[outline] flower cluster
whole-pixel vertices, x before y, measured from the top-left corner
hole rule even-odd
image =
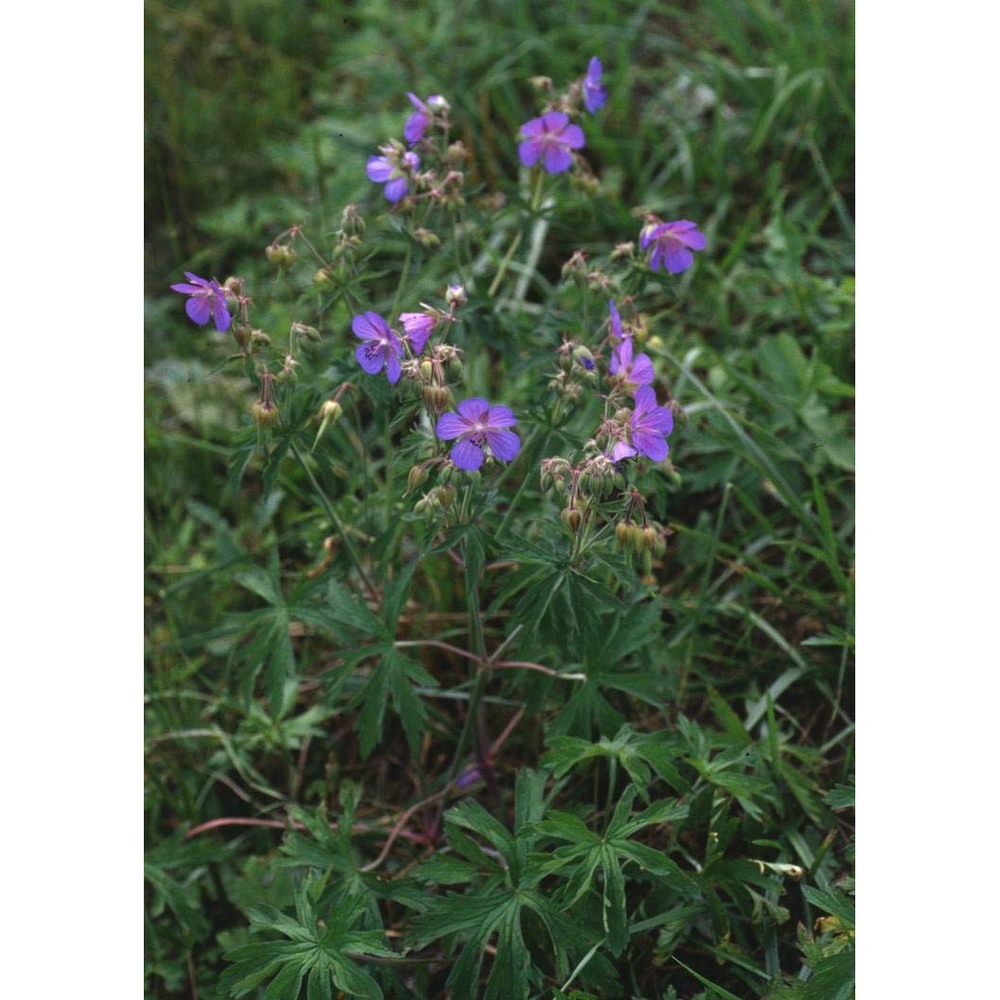
[[[607,338],[591,347],[567,329],[558,350],[560,368],[551,382],[561,416],[604,386],[604,415],[576,464],[559,457],[542,461],[542,483],[568,497],[561,517],[574,533],[587,530],[588,518],[605,512],[610,495],[631,490],[618,538],[652,531],[636,488],[626,486],[630,458],[666,461],[676,408],[658,403],[653,360],[639,348],[645,341],[644,324],[631,299],[624,299],[625,322],[613,298],[608,298]],[[456,475],[515,460],[522,447],[513,410],[477,395],[456,403],[453,390],[462,374],[462,353],[447,337],[468,297],[462,285],[449,285],[441,302],[386,317],[368,309],[351,317],[355,359],[365,374],[384,377],[423,403],[424,451],[408,476],[408,493],[418,489],[436,469],[437,482],[415,507],[431,518],[454,508]],[[461,143],[448,144],[450,106],[442,95],[405,94],[413,109],[402,126],[402,139],[390,139],[365,165],[369,180],[382,186],[386,201],[422,216],[406,231],[416,243],[433,254],[443,243],[434,229],[435,210],[463,203],[462,163],[466,157]],[[549,94],[540,114],[521,125],[517,152],[522,166],[534,168],[533,207],[541,205],[544,173],[557,175],[575,169],[574,181],[581,189],[597,182],[579,151],[586,145],[582,123],[605,107],[609,99],[600,58],[592,57],[584,75],[558,96],[547,77],[534,81]],[[332,256],[324,259],[295,225],[267,246],[267,259],[284,272],[297,265],[296,243],[321,261],[312,281],[320,291],[356,289],[357,266],[367,227],[354,206],[347,206]],[[170,286],[187,297],[186,313],[199,326],[213,321],[219,331],[232,330],[245,358],[269,341],[267,334],[250,328],[242,280],[231,278],[224,284],[186,272],[187,282]],[[637,241],[650,269],[679,274],[692,266],[695,253],[705,249],[706,239],[695,222],[646,216]],[[261,427],[276,422],[284,385],[296,378],[300,341],[320,339],[318,330],[295,322],[280,371],[259,370],[261,394],[251,411]],[[579,249],[563,268],[563,279],[573,281],[580,294],[614,295],[620,283]],[[353,385],[345,381],[320,408],[321,431],[342,414],[339,396]],[[609,259],[636,261],[635,244],[620,244]],[[507,253],[487,295],[492,299],[516,246]]]
[[[602,68],[600,60],[595,56],[590,60],[586,75],[581,83],[574,84],[560,106],[526,122],[520,128],[522,139],[518,148],[520,162],[527,167],[532,167],[540,162],[548,174],[567,172],[573,164],[573,151],[583,148],[586,139],[581,126],[571,123],[569,112],[576,109],[581,96],[587,112],[593,116],[607,101],[607,90],[601,82]]]

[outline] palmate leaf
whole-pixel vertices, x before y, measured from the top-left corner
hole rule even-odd
[[[385,711],[391,694],[393,708],[399,717],[412,752],[416,755],[427,723],[427,714],[423,702],[413,690],[414,686],[437,687],[438,681],[418,663],[406,656],[390,644],[372,647],[365,655],[378,654],[381,658],[365,685],[349,702],[348,710],[361,706],[357,721],[362,756],[366,758],[381,741]]]
[[[603,835],[597,834],[576,817],[562,813],[551,813],[537,825],[539,832],[567,843],[539,862],[545,874],[565,875],[567,880],[561,895],[561,907],[570,908],[590,891],[600,892],[603,928],[611,954],[618,956],[624,950],[629,938],[624,866],[629,862],[636,864],[642,872],[665,882],[681,893],[689,891],[693,884],[675,862],[662,852],[631,839],[632,835],[649,826],[675,821],[687,815],[687,806],[671,800],[655,804],[638,815],[632,815],[632,807],[640,789],[633,783],[622,795]],[[599,882],[595,877],[598,870],[602,873]]]
[[[643,734],[638,733],[629,725],[623,725],[611,739],[604,737],[595,742],[573,736],[559,735],[549,737],[549,747],[542,759],[543,766],[551,769],[555,777],[561,777],[587,761],[601,758],[614,760],[621,765],[639,787],[644,798],[654,772],[666,781],[674,790],[682,793],[690,790],[690,785],[683,777],[673,762],[683,756],[683,748],[665,731]]]
[[[541,981],[541,973],[533,963],[523,935],[522,918],[528,910],[538,916],[548,933],[558,975],[566,975],[568,968],[567,947],[582,955],[594,942],[594,937],[579,933],[554,907],[547,893],[537,889],[545,873],[539,862],[539,824],[544,815],[544,792],[548,774],[524,769],[518,775],[515,788],[514,831],[510,830],[473,798],[466,799],[444,814],[448,847],[464,856],[448,866],[427,865],[427,876],[439,872],[470,884],[467,893],[428,897],[413,925],[416,945],[423,946],[437,940],[454,938],[461,950],[447,982],[454,997],[482,996],[496,1000],[530,995],[532,985]],[[492,943],[494,954],[484,993],[479,991],[479,980],[486,950]],[[543,949],[542,941],[533,941],[535,949]],[[417,880],[428,881],[418,870]]]
[[[366,1000],[382,1000],[382,991],[377,982],[360,968],[355,959],[366,955],[390,958],[396,954],[385,945],[382,932],[355,930],[355,925],[364,912],[364,900],[349,899],[330,909],[322,921],[317,913],[313,899],[313,883],[304,882],[296,892],[296,914],[294,918],[272,907],[263,906],[249,910],[251,934],[279,935],[290,940],[259,940],[233,949],[224,956],[231,964],[220,979],[220,992],[236,998],[244,996],[269,981],[264,994],[265,1000],[297,1000],[303,979],[309,975],[307,990],[309,997],[331,997],[333,987]]]

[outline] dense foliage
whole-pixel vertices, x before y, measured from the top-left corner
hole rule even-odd
[[[853,804],[853,45],[850,7],[839,3],[588,3],[573,7],[514,3],[147,2],[146,51],[146,995],[151,998],[304,997],[793,998],[848,1000],[854,979]]]

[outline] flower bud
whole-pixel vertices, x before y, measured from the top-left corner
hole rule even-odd
[[[272,244],[266,247],[265,252],[268,261],[283,270],[291,266],[297,255],[293,248],[287,245],[281,244]]]
[[[463,371],[463,365],[461,360],[456,355],[447,362],[447,372],[449,379],[456,380],[460,379]]]
[[[414,230],[413,235],[417,242],[427,249],[433,249],[441,246],[441,240],[436,234],[429,230],[421,227]]]
[[[616,524],[615,532],[616,538],[620,546],[626,548],[630,546],[631,540],[631,522],[625,521],[621,521]]]
[[[411,468],[408,476],[406,493],[411,493],[417,489],[427,481],[429,474],[426,466],[420,464]]]
[[[572,508],[565,508],[560,515],[562,520],[570,529],[576,535],[582,522],[582,514],[578,509]]]
[[[322,288],[330,288],[334,286],[334,276],[332,271],[328,267],[323,267],[316,271],[312,279],[314,284]]]
[[[366,224],[364,220],[358,213],[357,204],[350,203],[343,209],[341,225],[345,233],[355,235],[363,235],[366,230]]]
[[[277,406],[273,402],[256,400],[251,408],[251,414],[256,423],[263,427],[271,425],[277,421],[279,414]]]
[[[419,370],[421,378],[425,383],[430,383],[433,375],[433,364],[429,359],[425,358],[419,362]]]
[[[430,491],[442,508],[446,509],[452,505],[454,501],[456,493],[455,488],[450,485],[441,485]]]
[[[595,365],[594,357],[591,351],[586,347],[582,345],[578,345],[572,352],[572,357],[587,370],[592,371]]]
[[[431,414],[440,415],[452,408],[453,399],[451,391],[446,386],[428,385],[423,387],[422,394],[425,405]]]
[[[249,335],[249,342],[251,351],[256,350],[262,347],[269,346],[271,342],[269,335],[262,330],[258,329],[251,329]]]
[[[333,422],[337,420],[342,416],[343,410],[342,406],[337,400],[331,399],[323,402],[320,407],[319,412],[319,418],[328,421]]]
[[[463,163],[467,158],[467,151],[464,145],[461,141],[456,141],[449,146],[445,154],[445,161],[449,167],[456,167]]]
[[[291,328],[293,332],[305,337],[310,340],[317,342],[321,342],[321,334],[316,328],[299,322],[294,322]]]
[[[585,252],[581,250],[576,250],[572,255],[563,265],[561,271],[561,275],[563,279],[571,278],[576,281],[580,287],[584,287],[587,266]]]
[[[250,341],[252,329],[248,324],[238,323],[234,323],[231,328],[232,334],[237,344],[241,350],[245,350]]]

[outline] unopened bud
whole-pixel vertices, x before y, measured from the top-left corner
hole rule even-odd
[[[265,252],[268,261],[282,269],[287,269],[294,261],[297,255],[293,248],[287,245],[281,244],[272,244],[266,247]]]
[[[576,534],[582,522],[582,514],[578,509],[572,508],[566,508],[560,513],[561,518],[574,534]]]
[[[457,380],[461,377],[463,370],[463,363],[456,355],[447,362],[447,372],[450,379]]]
[[[321,341],[321,334],[316,328],[299,322],[292,323],[292,331],[295,333],[305,337],[310,340],[317,342]]]
[[[592,371],[595,365],[594,357],[591,351],[586,347],[582,345],[578,345],[572,352],[572,357],[587,370]]]
[[[436,415],[440,415],[449,410],[453,400],[451,390],[444,386],[426,385],[422,391],[423,400],[429,412]]]
[[[320,419],[332,422],[336,421],[342,416],[343,410],[342,406],[337,400],[331,399],[323,402],[320,407],[319,412]]]
[[[409,473],[407,483],[407,493],[413,492],[426,482],[429,475],[427,468],[423,464],[412,467]]]
[[[254,402],[251,408],[251,413],[254,420],[261,426],[269,426],[277,421],[279,414],[277,406],[273,403],[268,401],[266,402],[258,400]]]
[[[425,228],[418,228],[413,231],[414,238],[424,247],[429,249],[438,248],[441,244],[441,240],[436,234]]]
[[[464,287],[460,284],[454,284],[447,287],[445,295],[446,302],[449,307],[466,305],[467,300],[467,295]]]
[[[620,521],[616,526],[615,531],[617,542],[623,547],[629,547],[631,539],[630,539],[632,523],[625,521]]]
[[[252,329],[248,324],[240,323],[234,323],[231,328],[232,334],[238,346],[243,350],[247,347],[252,333]]]
[[[563,279],[570,277],[577,279],[585,276],[587,271],[586,254],[581,250],[577,250],[572,255],[563,265],[561,271]]]
[[[432,490],[432,494],[434,494],[437,501],[444,510],[450,507],[454,501],[456,493],[455,488],[450,485],[441,485]]]
[[[445,155],[445,161],[451,167],[456,167],[465,161],[467,157],[467,152],[464,144],[460,141],[456,141],[449,146]]]
[[[316,271],[313,277],[313,283],[320,287],[333,287],[334,283],[334,278],[333,273],[328,267],[323,267]]]
[[[346,233],[360,235],[364,234],[366,230],[366,224],[363,218],[358,213],[357,204],[350,203],[343,209],[341,227]]]

